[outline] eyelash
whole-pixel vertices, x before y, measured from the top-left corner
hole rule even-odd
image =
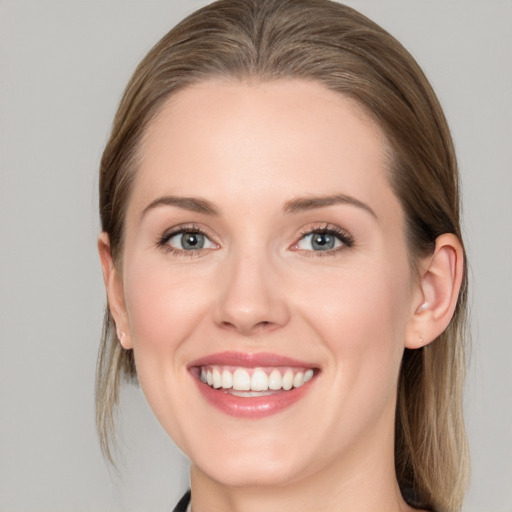
[[[306,255],[310,257],[323,257],[334,256],[339,252],[354,246],[355,240],[347,231],[337,226],[329,224],[322,224],[311,228],[310,227],[302,231],[297,241],[293,244],[292,248],[296,247],[294,250],[303,252]],[[304,250],[297,247],[301,240],[302,240],[307,236],[313,234],[324,234],[333,236],[339,240],[342,244],[342,247],[334,248],[329,250],[321,251]]]
[[[320,257],[333,256],[340,251],[353,246],[355,242],[353,237],[346,231],[334,225],[327,224],[323,224],[312,228],[303,229],[300,234],[297,240],[291,247],[292,250],[299,251],[311,257]],[[157,241],[156,245],[166,252],[179,256],[193,257],[199,255],[202,249],[192,250],[177,249],[168,243],[171,238],[177,235],[186,233],[201,234],[211,241],[212,237],[198,226],[195,225],[177,226],[171,230],[164,233]],[[296,246],[307,236],[313,234],[322,234],[331,235],[337,238],[343,246],[323,251],[316,251],[301,249]]]
[[[201,249],[195,250],[190,250],[178,249],[168,244],[169,240],[176,235],[189,233],[200,234],[211,240],[211,236],[198,226],[191,224],[193,225],[179,226],[171,229],[170,231],[166,231],[157,241],[157,246],[166,252],[179,256],[190,257],[194,257],[199,256]]]

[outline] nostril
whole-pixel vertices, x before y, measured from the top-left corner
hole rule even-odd
[[[224,321],[220,324],[223,329],[240,332],[247,335],[254,334],[271,329],[275,324],[270,321],[263,321],[257,322],[253,324],[244,324],[241,322],[237,324],[228,321]]]
[[[227,321],[223,321],[222,323],[221,321],[221,326],[226,329],[233,330],[238,330],[238,328],[232,323]]]

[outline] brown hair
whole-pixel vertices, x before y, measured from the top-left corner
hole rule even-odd
[[[211,78],[246,79],[265,81],[287,78],[314,80],[355,100],[382,128],[392,149],[390,182],[404,209],[411,261],[432,251],[437,237],[444,233],[453,233],[461,240],[457,165],[450,133],[440,105],[424,74],[409,53],[386,31],[351,8],[326,0],[221,0],[196,11],[164,36],[138,66],[126,89],[115,118],[111,135],[101,160],[100,179],[100,211],[102,228],[109,236],[115,265],[120,265],[123,245],[123,224],[132,181],[137,168],[140,143],[146,128],[169,95],[190,84]],[[453,320],[444,333],[422,350],[405,350],[399,380],[396,420],[395,462],[398,481],[402,489],[412,491],[418,505],[435,508],[439,512],[452,512],[460,509],[467,481],[468,467],[467,445],[462,414],[462,388],[465,370],[464,347],[466,315],[467,278],[465,273]],[[136,381],[136,370],[132,351],[125,351],[120,345],[113,320],[107,306],[98,363],[96,387],[97,422],[102,448],[108,459],[112,461],[109,442],[114,433],[114,414],[121,378]]]

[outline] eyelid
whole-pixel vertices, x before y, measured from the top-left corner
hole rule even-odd
[[[352,235],[346,230],[336,225],[328,223],[319,223],[321,224],[311,225],[302,229],[291,246],[290,245],[290,250],[299,252],[302,251],[305,253],[314,253],[314,256],[332,255],[340,251],[353,246],[355,241]],[[298,247],[299,243],[307,236],[315,233],[321,233],[330,234],[336,237],[341,242],[341,246],[331,249],[323,251],[317,251],[305,249]]]
[[[295,240],[289,247],[290,250],[307,254],[314,256],[328,256],[353,246],[355,242],[351,234],[347,230],[336,225],[324,222],[310,225],[301,229]],[[215,240],[215,236],[211,234],[209,229],[203,227],[193,223],[191,224],[181,224],[165,230],[163,234],[159,236],[156,242],[157,246],[169,252],[181,255],[196,256],[205,251],[214,250],[220,248],[220,244]],[[323,251],[315,251],[298,247],[299,243],[306,237],[315,233],[319,233],[332,234],[341,242],[341,246],[331,249]],[[198,233],[206,237],[215,247],[203,248],[192,250],[179,249],[168,244],[169,240],[173,237],[187,232],[190,233]]]
[[[159,247],[169,252],[191,256],[196,255],[200,252],[220,248],[219,244],[215,241],[215,237],[210,234],[209,230],[194,224],[183,224],[175,226],[164,231],[164,233],[158,237],[156,244]],[[172,237],[186,233],[197,233],[202,235],[208,239],[215,247],[204,248],[200,248],[196,250],[189,250],[181,249],[171,246],[168,242]]]

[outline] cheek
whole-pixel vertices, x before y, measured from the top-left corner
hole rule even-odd
[[[329,354],[329,360],[325,374],[326,388],[325,402],[333,404],[330,421],[330,442],[333,453],[345,450],[347,441],[357,439],[366,434],[372,437],[372,427],[392,424],[395,410],[397,382],[404,347],[403,343],[408,310],[409,282],[405,278],[366,269],[360,272],[338,275],[336,280],[325,281],[322,293],[321,281],[316,280],[315,293],[309,293],[308,301],[304,300],[302,310],[310,325],[325,345]]]
[[[155,264],[151,266],[144,264],[140,269],[135,266],[125,274],[129,277],[125,285],[125,297],[131,332],[135,348],[147,345],[159,350],[179,342],[195,324],[196,319],[207,296],[204,280],[175,270],[169,271],[164,264]]]
[[[310,325],[319,332],[320,338],[324,340],[332,356],[332,364],[337,367],[341,385],[349,387],[358,386],[367,386],[374,389],[378,386],[385,385],[391,390],[395,383],[404,347],[404,338],[410,306],[410,283],[406,272],[393,272],[393,268],[381,267],[356,269],[330,277],[324,281],[317,279],[314,286],[308,287],[308,294],[304,293],[301,308]]]
[[[127,278],[125,282],[125,299],[139,382],[147,401],[156,416],[174,440],[181,446],[180,440],[186,437],[181,424],[176,421],[176,411],[188,411],[190,406],[184,394],[169,392],[181,386],[186,386],[189,378],[186,367],[187,359],[186,341],[197,328],[201,317],[209,310],[207,302],[210,294],[204,277],[169,269],[168,265],[160,262],[148,264],[146,260],[139,264],[132,260],[125,274]]]

